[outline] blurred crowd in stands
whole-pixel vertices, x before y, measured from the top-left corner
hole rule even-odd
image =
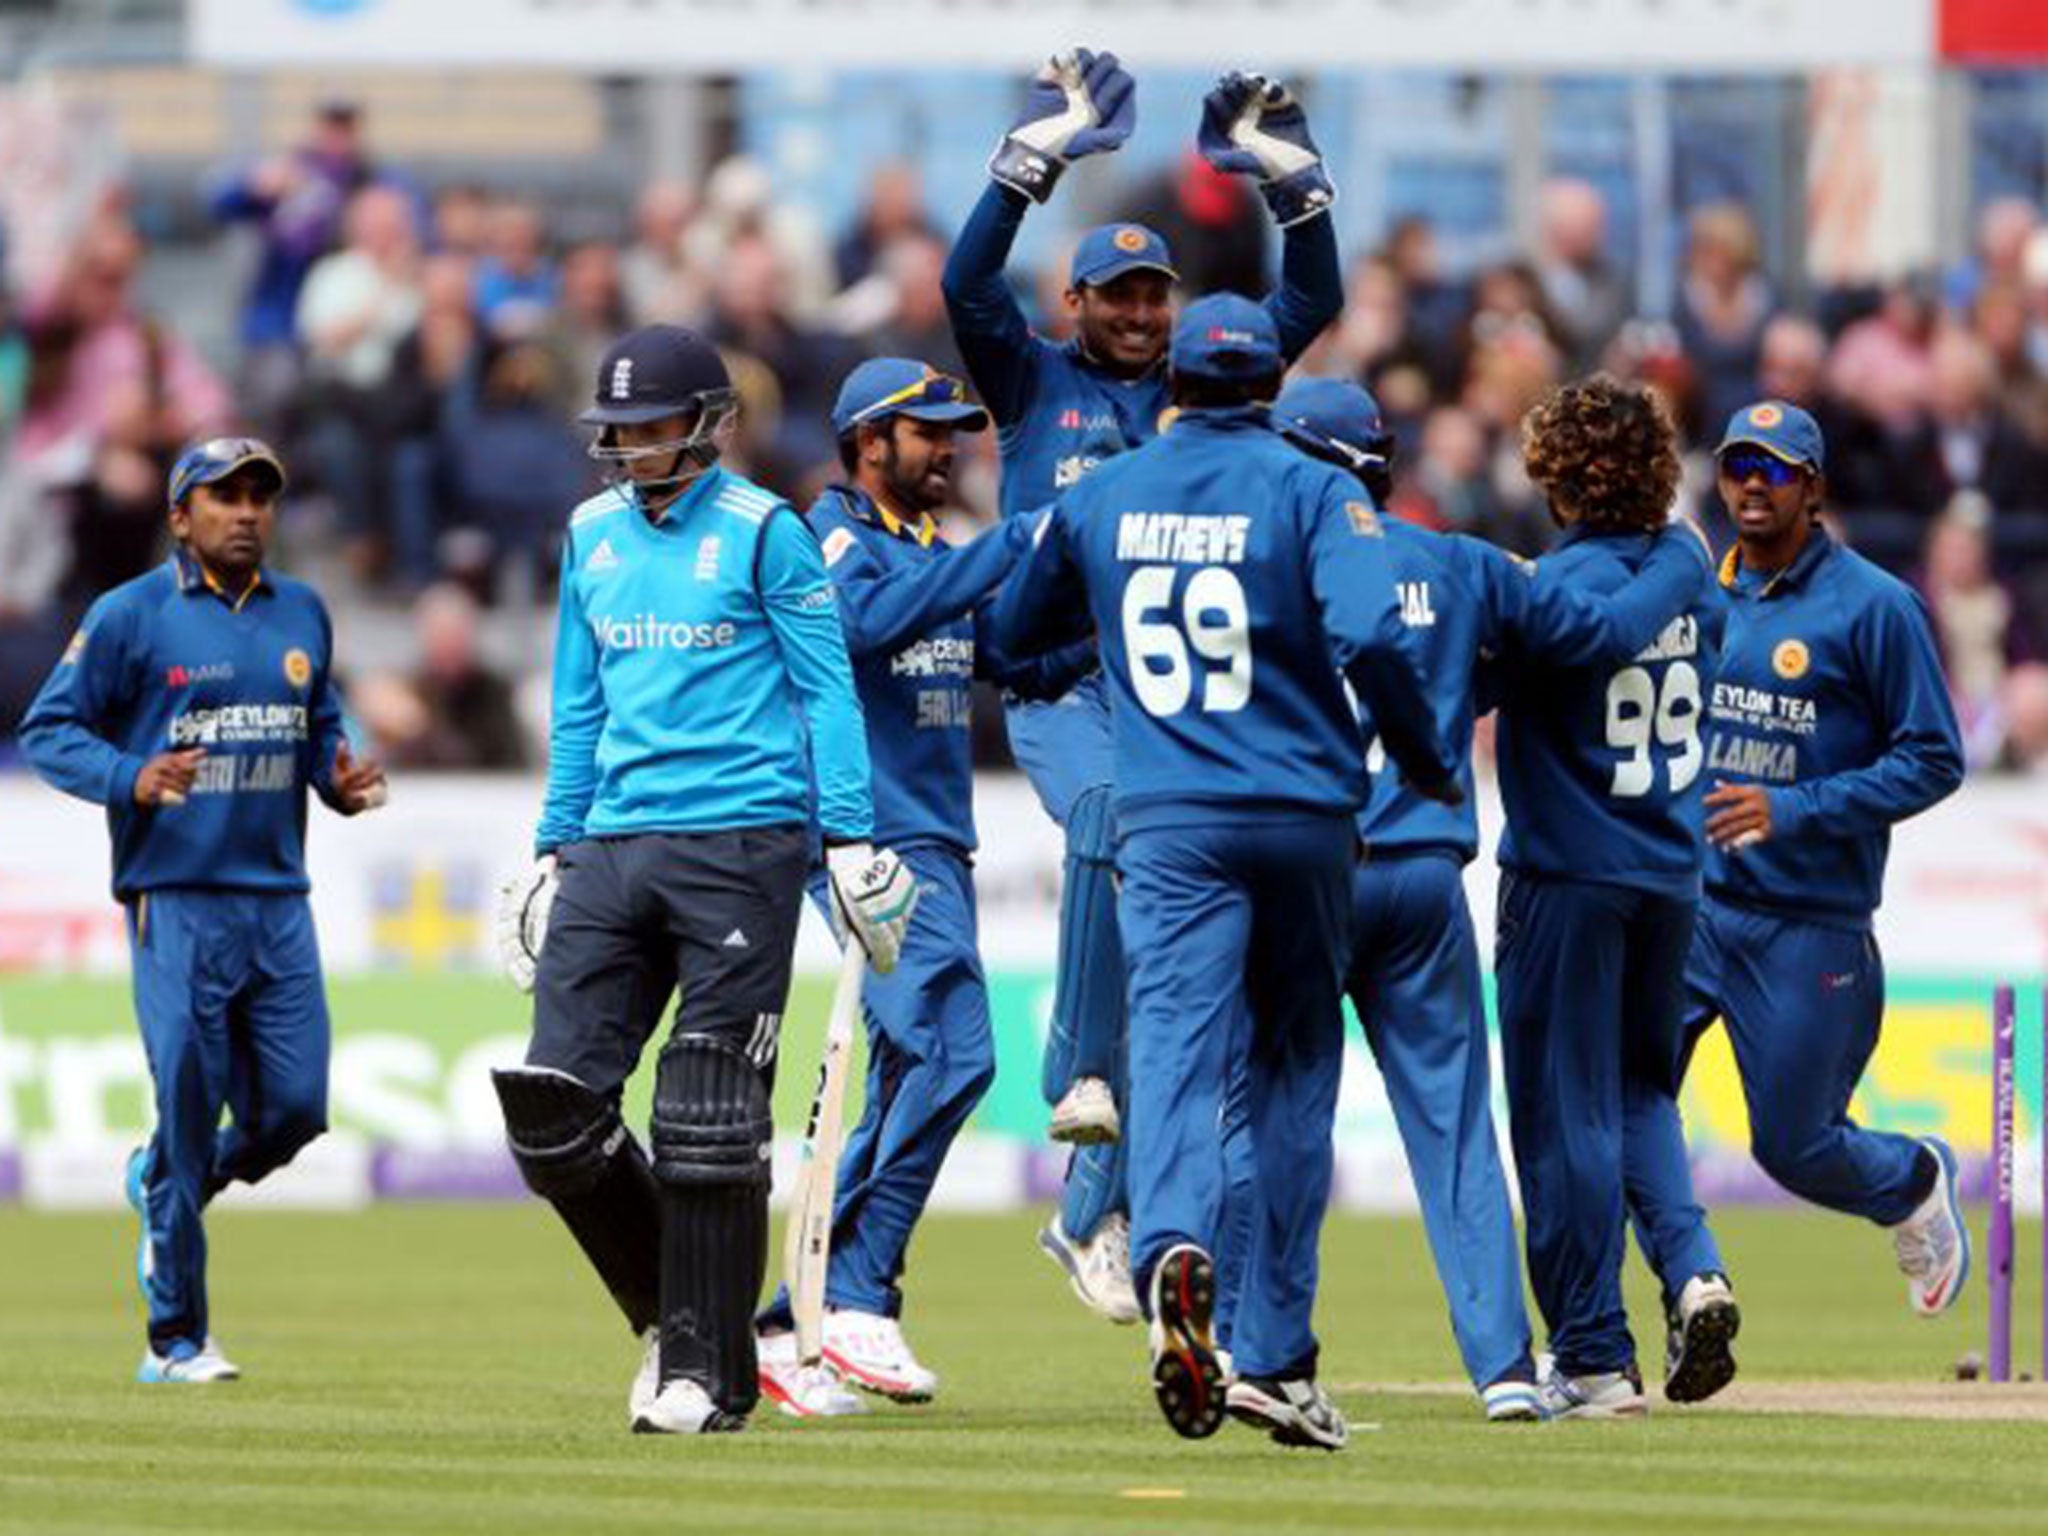
[[[286,549],[326,559],[341,601],[411,605],[413,666],[352,678],[353,706],[397,765],[497,768],[533,761],[540,642],[514,678],[482,661],[478,626],[492,607],[546,602],[565,511],[597,484],[572,416],[587,401],[600,352],[622,328],[657,319],[696,324],[725,347],[745,408],[735,466],[805,506],[837,469],[826,417],[841,377],[861,357],[904,353],[958,371],[940,286],[949,232],[927,212],[913,166],[881,167],[857,220],[835,240],[780,203],[757,163],[731,158],[700,184],[654,183],[619,218],[621,239],[558,243],[543,208],[513,192],[470,185],[427,186],[370,158],[358,111],[331,102],[293,154],[225,171],[209,190],[212,215],[258,247],[233,357],[213,365],[135,294],[146,248],[118,194],[89,217],[46,282],[0,297],[0,725],[8,728],[90,597],[160,557],[163,471],[182,441],[226,427],[271,435],[295,472]],[[1739,204],[1704,205],[1690,213],[1680,284],[1664,318],[1638,318],[1633,280],[1610,261],[1606,206],[1592,185],[1562,178],[1542,188],[1535,248],[1472,273],[1445,271],[1429,223],[1405,219],[1349,265],[1347,308],[1302,367],[1365,381],[1399,433],[1395,512],[1535,555],[1555,534],[1518,461],[1516,424],[1545,389],[1600,366],[1665,392],[1692,446],[1685,497],[1723,541],[1708,451],[1730,411],[1762,394],[1808,406],[1826,430],[1832,512],[1840,535],[1916,584],[1930,606],[1976,767],[2048,771],[2048,229],[2034,205],[1999,201],[1983,210],[1968,261],[1879,287],[1825,291],[1803,311],[1788,307],[1762,266],[1757,228]],[[1111,212],[1155,224],[1175,246],[1189,290],[1265,288],[1273,245],[1255,196],[1192,158],[1136,185]],[[958,532],[994,515],[995,445],[984,439],[960,460]],[[1063,260],[1017,275],[1021,298],[1045,333],[1063,332]]]

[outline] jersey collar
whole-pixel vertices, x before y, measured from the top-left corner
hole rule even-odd
[[[1834,542],[1824,527],[1815,523],[1799,553],[1789,565],[1767,577],[1754,590],[1753,595],[1763,599],[1780,591],[1802,588],[1820,563],[1834,551]],[[1739,543],[1730,547],[1722,561],[1719,572],[1719,583],[1725,590],[1736,591],[1742,570],[1741,547]]]
[[[174,572],[180,592],[188,596],[211,594],[238,613],[258,591],[272,591],[272,584],[265,569],[259,567],[246,587],[238,594],[230,594],[189,550],[181,548],[174,551],[171,557]]]
[[[651,532],[660,533],[674,531],[710,496],[723,481],[726,473],[721,466],[713,465],[691,482],[676,499],[668,504],[658,515],[650,516],[636,489],[629,485],[622,487],[630,502],[639,523]]]
[[[915,542],[922,548],[929,548],[936,540],[939,526],[927,511],[914,522],[899,516],[872,496],[856,487],[842,485],[838,487],[852,513],[862,521],[878,526],[893,537]]]

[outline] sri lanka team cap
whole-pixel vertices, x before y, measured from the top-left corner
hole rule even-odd
[[[1734,446],[1751,445],[1758,447],[1789,463],[1819,472],[1824,471],[1824,438],[1814,418],[1806,410],[1779,400],[1766,400],[1739,409],[1731,418],[1716,452],[1717,459]]]

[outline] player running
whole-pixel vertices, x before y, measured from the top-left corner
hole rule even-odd
[[[940,1378],[915,1357],[900,1324],[906,1251],[951,1144],[993,1080],[995,1060],[971,866],[976,840],[972,801],[971,680],[984,676],[1024,695],[1058,695],[1095,662],[1085,641],[1046,661],[1007,667],[990,643],[986,598],[1029,546],[1029,521],[1016,518],[962,548],[946,545],[934,518],[950,492],[956,433],[986,431],[989,419],[956,379],[908,358],[864,362],[844,380],[832,417],[848,482],[830,487],[807,514],[835,588],[863,709],[874,786],[876,838],[894,848],[918,883],[920,918],[905,937],[896,970],[864,989],[869,1060],[863,1117],[846,1144],[838,1175],[823,1333],[824,1362],[858,1387],[905,1403],[935,1396]],[[858,1412],[862,1405],[842,1387],[802,1379],[786,1294],[762,1318],[762,1389],[794,1415]],[[825,883],[814,875],[812,898],[828,906]]]
[[[530,1188],[554,1205],[647,1348],[628,1400],[635,1431],[693,1433],[741,1429],[759,1394],[752,1313],[766,1269],[772,1082],[803,894],[817,842],[809,821],[813,777],[835,914],[883,975],[892,969],[916,894],[912,875],[892,852],[873,847],[867,742],[833,593],[815,538],[789,506],[716,463],[736,422],[737,400],[719,353],[690,330],[657,324],[626,335],[603,358],[586,424],[598,429],[591,451],[624,477],[572,513],[563,552],[547,788],[531,873],[505,889],[499,936],[512,979],[534,993],[534,1025],[524,1068],[493,1073],[514,1156]],[[656,1069],[651,1162],[620,1121],[619,1095],[672,992],[684,996]]]
[[[1227,1075],[1242,1057],[1256,1181],[1248,1273],[1236,1321],[1227,1410],[1287,1443],[1339,1449],[1349,1437],[1342,1414],[1317,1382],[1313,1315],[1319,1234],[1331,1187],[1333,1121],[1343,1050],[1340,980],[1349,942],[1352,817],[1366,794],[1364,743],[1342,685],[1347,677],[1372,709],[1390,753],[1424,793],[1457,798],[1456,766],[1438,737],[1400,627],[1381,522],[1348,477],[1295,451],[1274,431],[1267,408],[1285,367],[1277,327],[1267,310],[1231,294],[1192,303],[1173,333],[1170,387],[1181,414],[1169,434],[1102,467],[1055,504],[1031,559],[998,599],[998,635],[1018,649],[1063,635],[1083,601],[1098,633],[1111,702],[1122,933],[1130,965],[1130,1156],[1134,1276],[1148,1301],[1155,1394],[1170,1425],[1188,1438],[1214,1434],[1227,1408],[1211,1325],[1223,1176],[1216,1129]]]
[[[1496,966],[1510,1125],[1524,1205],[1530,1273],[1556,1362],[1543,1384],[1546,1410],[1557,1416],[1609,1417],[1646,1411],[1622,1294],[1624,1119],[1663,1114],[1673,1128],[1684,969],[1700,881],[1701,710],[1719,639],[1719,602],[1707,590],[1623,666],[1558,665],[1517,647],[1497,667],[1499,773],[1505,810]],[[1523,423],[1524,462],[1566,532],[1544,573],[1598,597],[1615,594],[1647,560],[1672,507],[1679,471],[1673,426],[1653,393],[1600,375],[1553,392]],[[1674,1173],[1689,1204],[1689,1176],[1682,1162]]]
[[[1884,990],[1882,962],[1872,930],[1892,827],[1954,792],[1965,773],[1959,735],[1927,617],[1912,590],[1830,537],[1818,519],[1826,497],[1824,440],[1811,415],[1782,401],[1762,401],[1734,414],[1717,451],[1719,493],[1739,536],[1719,575],[1729,601],[1726,633],[1708,705],[1705,895],[1685,972],[1688,1046],[1718,1017],[1725,1022],[1743,1084],[1755,1159],[1780,1185],[1805,1200],[1889,1226],[1914,1312],[1933,1317],[1953,1306],[1970,1272],[1970,1238],[1960,1210],[1955,1156],[1944,1141],[1865,1130],[1848,1117],[1850,1099],[1880,1035]],[[1671,1295],[1721,1278],[1698,1269],[1698,1208],[1665,1193],[1669,1161],[1641,1161],[1631,1140],[1631,1205],[1644,1250]]]
[[[1458,759],[1465,803],[1450,807],[1417,793],[1398,772],[1378,772],[1357,825],[1366,852],[1352,881],[1355,913],[1346,986],[1381,1070],[1407,1156],[1460,1351],[1490,1421],[1541,1419],[1515,1228],[1492,1120],[1488,1041],[1477,948],[1461,875],[1479,849],[1470,762],[1476,670],[1483,659],[1511,647],[1554,666],[1620,666],[1701,595],[1709,576],[1704,542],[1681,525],[1666,531],[1636,577],[1607,598],[1562,581],[1545,561],[1532,566],[1474,538],[1442,535],[1393,519],[1384,524],[1390,552],[1400,561],[1399,606],[1423,667],[1440,735]],[[1391,489],[1393,440],[1372,397],[1355,383],[1308,379],[1288,387],[1274,407],[1274,422],[1296,446],[1355,475],[1379,507]],[[1374,734],[1369,712],[1360,723],[1370,741]]]
[[[19,738],[30,763],[54,787],[105,806],[113,848],[113,895],[126,908],[136,1012],[151,1072],[156,1129],[127,1165],[126,1192],[141,1221],[137,1275],[148,1310],[148,1346],[137,1376],[144,1383],[211,1383],[240,1376],[210,1333],[203,1210],[230,1182],[258,1183],[326,1130],[330,1034],[304,858],[307,788],[344,816],[380,806],[387,795],[381,766],[352,756],[332,675],[332,628],[313,589],[263,566],[287,476],[277,454],[255,438],[216,438],[186,448],[168,478],[170,559],[97,599],[26,717]]]
[[[1169,402],[1165,363],[1176,275],[1165,241],[1142,224],[1108,224],[1085,233],[1074,255],[1066,297],[1077,335],[1062,345],[1033,335],[1003,272],[1028,205],[1046,201],[1071,160],[1120,148],[1135,127],[1134,83],[1113,55],[1082,50],[1057,55],[1033,80],[1022,114],[990,161],[991,181],[950,254],[944,284],[956,341],[1000,433],[1004,515],[1040,508],[1102,463],[1153,438]],[[1129,1284],[1124,1155],[1117,1143],[1122,1089],[1124,965],[1116,925],[1107,694],[1093,679],[1056,703],[1016,704],[1006,714],[1012,748],[1047,812],[1067,836],[1056,995],[1043,1077],[1055,1139],[1079,1143],[1060,1210],[1040,1235],[1044,1250],[1064,1267],[1082,1300],[1117,1322],[1133,1322],[1140,1314]],[[1285,360],[1296,358],[1342,307],[1340,260],[1327,211],[1335,195],[1298,103],[1285,88],[1261,75],[1226,74],[1207,96],[1197,147],[1219,171],[1255,176],[1284,237],[1281,286],[1267,304]]]

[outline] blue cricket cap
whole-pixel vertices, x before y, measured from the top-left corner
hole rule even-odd
[[[1273,422],[1284,435],[1320,454],[1334,446],[1355,463],[1377,459],[1383,462],[1390,451],[1391,439],[1379,403],[1362,385],[1346,380],[1308,377],[1289,384],[1272,407]]]
[[[1165,239],[1149,227],[1134,223],[1116,223],[1093,228],[1083,236],[1073,255],[1070,271],[1070,286],[1103,285],[1133,270],[1156,270],[1173,282],[1179,279]]]
[[[1263,306],[1237,294],[1219,292],[1195,301],[1184,310],[1172,334],[1169,365],[1173,373],[1222,380],[1247,380],[1278,375],[1283,369],[1278,333],[1274,321]]]
[[[1731,418],[1716,452],[1717,460],[1731,448],[1742,445],[1754,445],[1791,464],[1824,473],[1825,453],[1823,436],[1815,419],[1805,410],[1780,400],[1766,400],[1739,409]]]
[[[168,483],[168,502],[174,506],[181,504],[195,487],[213,484],[250,465],[263,466],[275,477],[277,491],[281,493],[289,481],[280,459],[267,443],[252,437],[217,437],[194,442],[185,448],[173,466]]]
[[[980,432],[990,425],[986,410],[967,399],[967,388],[961,380],[913,359],[889,357],[866,360],[851,371],[842,384],[831,417],[835,435],[842,437],[864,422],[874,423],[899,414],[923,421],[951,423],[966,431]]]

